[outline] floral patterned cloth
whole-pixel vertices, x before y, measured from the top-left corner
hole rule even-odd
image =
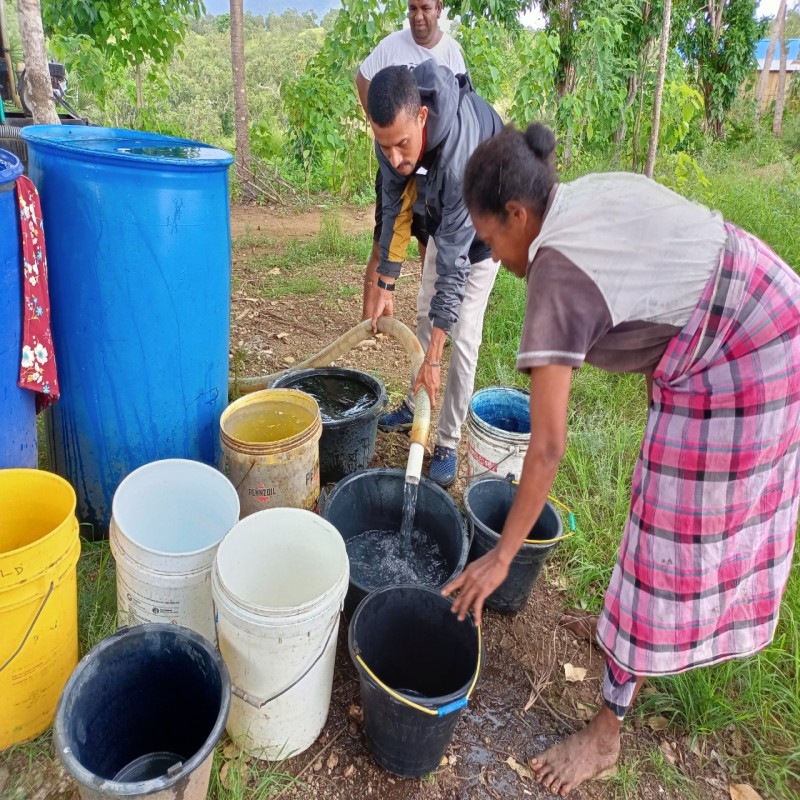
[[[22,176],[15,181],[20,214],[20,225],[23,259],[23,325],[22,348],[18,386],[37,392],[37,412],[58,400],[59,392],[55,356],[50,323],[50,306],[47,279],[47,266],[44,233],[40,202],[36,187],[28,177]]]

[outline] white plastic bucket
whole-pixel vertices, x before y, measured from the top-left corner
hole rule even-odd
[[[239,499],[234,487],[222,473],[202,463],[178,458],[147,463],[127,476],[114,494],[110,530],[110,546],[116,562],[118,626],[152,622],[169,622],[191,628],[212,642],[216,641],[211,584],[211,570],[217,547],[224,536],[237,522],[239,514]]]
[[[339,618],[349,580],[349,563],[343,539],[333,526],[312,512],[300,509],[279,508],[258,512],[237,523],[219,547],[212,573],[212,590],[217,612],[217,629],[220,651],[230,671],[234,695],[227,727],[230,737],[250,755],[272,761],[301,753],[317,739],[326,721],[330,703]]]
[[[523,463],[530,439],[529,393],[519,389],[504,387],[491,387],[476,392],[471,400],[467,420],[468,449],[467,468],[467,479],[472,480],[489,475],[497,475],[504,478],[511,474],[517,481],[522,473]]]

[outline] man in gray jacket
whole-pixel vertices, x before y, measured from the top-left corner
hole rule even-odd
[[[499,132],[503,124],[493,108],[475,93],[467,76],[456,76],[446,67],[428,59],[412,70],[402,67],[387,67],[376,74],[369,87],[368,107],[383,184],[382,197],[383,215],[378,272],[378,291],[372,296],[372,307],[367,311],[375,326],[389,304],[409,244],[416,189],[415,172],[421,167],[427,168],[426,225],[430,237],[420,291],[417,300],[417,336],[427,354],[410,395],[401,406],[385,415],[379,424],[383,431],[409,431],[413,416],[413,394],[424,385],[434,405],[440,384],[440,369],[446,337],[450,334],[452,345],[447,384],[438,421],[436,445],[428,477],[446,487],[456,478],[456,450],[471,398],[486,306],[500,264],[491,259],[490,249],[477,238],[462,196],[463,173],[468,159],[480,142]]]

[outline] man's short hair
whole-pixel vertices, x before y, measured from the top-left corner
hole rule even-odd
[[[416,81],[410,69],[405,66],[390,66],[379,71],[374,77],[370,83],[367,100],[370,120],[379,127],[388,127],[394,122],[401,111],[406,111],[412,118],[418,116],[420,109],[420,94]]]

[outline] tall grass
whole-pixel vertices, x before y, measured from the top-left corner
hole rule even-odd
[[[654,681],[659,693],[644,700],[639,709],[667,716],[688,735],[715,738],[714,746],[727,759],[732,774],[760,786],[766,798],[800,797],[800,576],[795,568],[784,598],[779,627],[773,644],[757,656]],[[585,366],[574,375],[570,404],[568,446],[554,486],[555,495],[574,510],[579,532],[561,547],[555,566],[566,579],[568,602],[599,611],[628,515],[632,471],[639,451],[646,417],[646,391],[643,377],[605,374]],[[800,213],[800,184],[795,173],[779,155],[761,154],[757,168],[743,153],[712,152],[704,165],[711,187],[693,187],[694,197],[720,210],[727,219],[760,236],[794,267],[800,266],[800,240],[795,231]],[[527,388],[528,379],[514,371],[525,304],[526,283],[501,270],[489,305],[477,374],[478,386],[504,384]]]

